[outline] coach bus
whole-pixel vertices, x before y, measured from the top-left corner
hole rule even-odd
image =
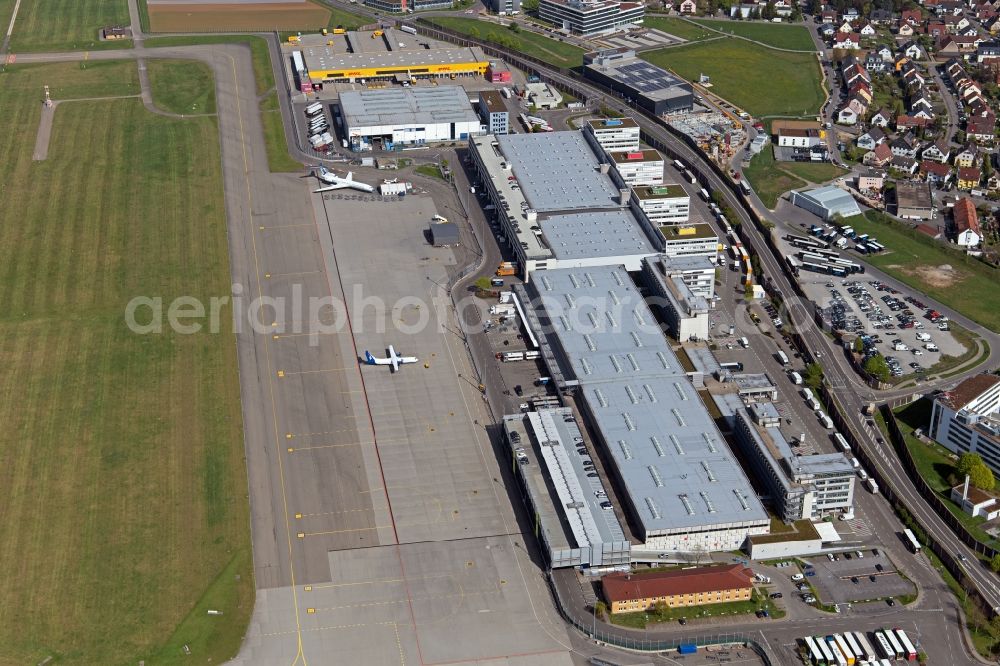
[[[907,528],[903,532],[906,542],[908,546],[914,554],[919,553],[921,549],[921,545],[911,530]]]

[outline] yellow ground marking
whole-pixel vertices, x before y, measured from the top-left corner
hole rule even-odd
[[[265,278],[292,277],[319,274],[323,271],[317,270],[313,270],[311,271],[292,272],[284,273],[265,273]]]
[[[350,509],[327,512],[309,513],[305,514],[299,513],[295,514],[297,519],[334,515],[338,515],[347,513],[370,512],[374,510],[370,508],[360,508],[356,509]]]
[[[413,582],[446,578],[453,578],[457,574],[449,573],[444,574],[436,574],[416,577],[398,578],[372,579],[372,580],[325,584],[312,586],[315,589],[324,589],[344,587],[351,587],[365,585],[370,585],[396,583],[404,582],[408,581]]]
[[[301,519],[303,516],[304,515],[300,513],[296,513],[295,516],[296,519]]]
[[[302,662],[303,666],[308,666],[308,661],[303,650],[301,622],[297,600],[297,589],[290,527],[283,465],[280,455],[278,459],[280,488],[283,506],[290,579],[292,588],[294,616],[296,626],[297,650],[292,666]],[[253,200],[249,175],[251,172],[247,150],[246,134],[242,112],[239,83],[235,60],[231,55],[226,54],[231,63],[237,112],[236,116],[239,120],[241,150],[244,164],[244,177],[248,210],[253,211]],[[259,254],[256,245],[256,234],[250,233],[251,245],[254,261],[258,299],[263,297],[260,276]],[[275,441],[279,439],[277,428],[278,419],[274,390],[274,383],[269,381],[268,384]],[[272,365],[269,346],[265,345],[264,349],[268,370],[271,371]]]
[[[304,586],[304,591],[308,592],[313,590],[311,589],[313,589],[311,585],[306,585],[308,586]]]
[[[293,333],[277,335],[273,335],[273,339],[304,337],[311,336],[339,334],[339,331],[312,331],[314,332],[302,333]],[[329,326],[331,324],[327,322],[320,322]]]
[[[384,526],[379,526],[356,528],[352,528],[337,530],[303,533],[299,533],[299,538],[304,538],[307,536],[322,536],[346,533],[350,533],[368,531],[375,531],[375,530],[391,528],[393,525],[382,525]]]
[[[400,658],[400,662],[401,666],[405,666],[405,659],[403,649],[402,647],[397,624],[393,624],[393,627],[395,635],[397,646],[399,650]]]
[[[315,225],[311,223],[304,223],[300,224],[276,225],[271,226],[267,226],[261,225],[259,230],[277,230],[294,228],[305,227],[314,227]]]
[[[351,369],[350,367],[338,367],[334,368],[320,369],[315,370],[297,371],[289,371],[284,374],[291,375],[295,375],[312,374],[341,371]],[[287,335],[282,337],[288,337]]]
[[[332,434],[349,431],[353,431],[353,429],[345,428],[346,429],[341,429],[329,431],[314,432],[300,433],[287,433],[286,438],[300,437],[306,437],[324,435]],[[344,418],[343,416],[338,418]]]
[[[279,378],[283,378],[285,376],[285,372],[283,370],[279,370],[277,373],[277,375]]]
[[[373,445],[375,442],[360,442],[356,443],[334,444],[299,447],[288,447],[288,453],[296,452],[327,449],[359,447],[366,445]]]
[[[362,627],[379,626],[387,626],[394,625],[397,623],[390,621],[384,622],[360,623],[345,625],[337,625],[317,627],[309,627],[301,629],[301,631],[318,631],[335,630],[354,629]],[[294,634],[297,630],[285,630],[287,631],[273,632],[262,634],[265,637],[273,637]]]

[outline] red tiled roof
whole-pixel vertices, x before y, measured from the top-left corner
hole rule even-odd
[[[924,234],[932,238],[937,238],[940,234],[940,230],[937,228],[924,223],[919,224],[914,228],[918,232]]]
[[[981,173],[979,169],[974,167],[960,167],[958,170],[958,179],[965,181],[974,181],[978,182],[981,178]]]
[[[1000,376],[988,374],[982,374],[966,379],[953,389],[942,393],[939,399],[947,406],[954,410],[960,410],[977,397],[1000,382]]]
[[[947,164],[937,162],[928,160],[923,160],[920,164],[920,172],[927,173],[942,177],[948,175],[952,168]]]
[[[743,589],[752,587],[752,571],[740,564],[734,564],[675,570],[640,575],[626,574],[613,574],[603,577],[602,585],[605,598],[609,603],[681,594],[697,594],[732,589]]]
[[[961,198],[956,203],[953,210],[953,216],[956,229],[958,233],[970,230],[980,235],[980,229],[977,212],[971,199],[967,198]]]

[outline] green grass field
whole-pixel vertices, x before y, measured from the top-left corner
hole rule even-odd
[[[261,119],[265,139],[269,171],[274,172],[296,172],[303,170],[303,165],[288,154],[287,144],[276,92],[271,92],[260,102]]]
[[[216,112],[214,81],[211,69],[202,62],[186,60],[164,60],[154,59],[147,62],[154,103],[162,110],[178,114],[210,114]]]
[[[772,147],[768,145],[759,153],[752,158],[749,166],[744,168],[743,173],[762,202],[770,209],[774,209],[781,196],[786,192],[807,186],[807,182],[779,168],[773,157]]]
[[[756,117],[783,115],[800,116],[811,116],[817,113],[824,100],[818,62],[814,54],[781,52],[738,39],[728,38],[645,52],[640,55],[654,64],[671,69],[687,80],[697,81],[702,73],[711,76],[712,92],[744,109]]]
[[[0,447],[6,454],[0,477],[0,565],[5,583],[0,590],[0,663],[124,664],[222,663],[237,652],[254,602],[237,367],[229,308],[222,310],[222,333],[138,335],[126,328],[124,313],[129,300],[139,295],[164,298],[164,313],[174,297],[188,295],[204,300],[230,292],[218,131],[214,117],[177,120],[148,113],[138,99],[62,103],[56,111],[49,160],[31,161],[41,109],[38,80],[47,81],[58,99],[137,93],[138,85],[135,62],[9,66],[0,77],[0,113],[11,130],[0,134],[0,173],[7,205],[0,208],[0,288],[5,298],[0,314],[0,355],[5,369],[0,384]],[[224,616],[207,617],[206,604],[224,611]],[[191,646],[192,657],[181,654],[182,644]]]
[[[126,0],[34,0],[21,2],[10,44],[10,51],[14,53],[71,50],[90,50],[130,48],[132,42],[100,42],[99,31],[101,27],[111,25],[129,25],[129,17]],[[5,32],[10,16],[1,26]]]
[[[250,35],[214,35],[212,36],[169,36],[149,38],[144,41],[144,46],[148,48],[172,46],[245,43],[250,47],[254,70],[257,93],[262,94],[275,87],[274,79],[267,42],[262,38]]]
[[[647,14],[643,21],[643,27],[652,29],[656,29],[689,41],[696,41],[716,35],[712,32],[680,18]]]
[[[341,26],[349,30],[355,29],[373,22],[371,19],[323,4],[323,7],[331,11],[328,27],[334,27]]]
[[[806,180],[812,183],[824,183],[840,177],[847,173],[847,170],[838,167],[830,163],[816,162],[818,163],[806,162],[782,162],[776,163],[776,167],[801,179]]]
[[[495,41],[491,36],[509,40],[517,50],[560,67],[572,68],[582,66],[584,50],[575,46],[524,30],[515,33],[504,27],[490,22],[469,18],[436,16],[428,19],[430,23],[488,41]]]
[[[901,224],[892,224],[881,221],[880,214],[869,211],[866,216],[854,216],[849,222],[859,234],[870,234],[888,249],[884,253],[867,257],[866,261],[920,291],[960,312],[991,330],[1000,330],[1000,291],[993,285],[1000,277],[1000,271],[906,228]],[[952,266],[951,279],[942,281],[929,271],[943,265]]]
[[[815,52],[816,46],[806,27],[788,24],[774,24],[726,20],[694,19],[698,24],[759,42],[776,48]]]

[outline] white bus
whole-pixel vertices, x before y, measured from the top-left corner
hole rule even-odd
[[[318,102],[311,104],[305,108],[305,114],[308,116],[314,116],[322,111],[322,104]]]
[[[508,352],[501,352],[501,359],[503,362],[516,361],[520,361],[525,359],[525,352],[521,351],[512,351]]]
[[[921,545],[911,530],[907,528],[908,529],[904,529],[904,536],[908,546],[914,554],[919,553],[921,549]]]
[[[877,482],[870,476],[865,482],[865,484],[869,490],[873,494],[879,494],[879,488]]]
[[[789,365],[789,360],[787,356],[784,351],[779,350],[775,353],[778,359],[782,365]]]
[[[851,448],[849,444],[842,434],[838,433],[834,433],[833,438],[840,449],[844,452],[850,452]]]
[[[540,358],[540,351],[534,350],[529,350],[524,352],[524,360],[532,360]]]

